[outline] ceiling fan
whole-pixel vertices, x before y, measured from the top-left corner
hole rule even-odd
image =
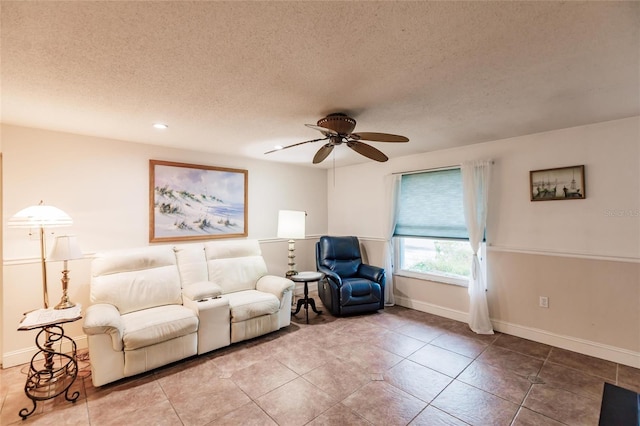
[[[305,144],[321,141],[328,140],[316,153],[313,159],[313,164],[317,164],[323,161],[333,151],[334,147],[344,143],[350,148],[362,155],[375,161],[384,162],[389,159],[386,155],[372,146],[364,143],[361,141],[388,142],[407,142],[410,140],[403,136],[384,133],[366,132],[352,133],[355,128],[356,122],[354,119],[342,113],[333,113],[319,120],[316,125],[306,124],[306,126],[321,132],[325,137],[297,143],[265,152],[267,154]]]

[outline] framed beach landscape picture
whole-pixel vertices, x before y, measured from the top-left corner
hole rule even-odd
[[[149,237],[150,242],[182,241],[237,237],[246,237],[248,233],[247,219],[248,215],[247,196],[248,170],[243,170],[154,160],[150,160],[150,191],[149,206],[150,214]]]

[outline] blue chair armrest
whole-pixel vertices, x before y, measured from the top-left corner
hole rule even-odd
[[[326,278],[332,280],[338,287],[342,286],[342,280],[340,276],[334,272],[327,268],[320,266],[318,266],[318,272],[321,272],[325,274]]]
[[[377,283],[382,283],[385,276],[385,272],[383,268],[365,264],[361,264],[358,272],[361,277],[368,279]]]

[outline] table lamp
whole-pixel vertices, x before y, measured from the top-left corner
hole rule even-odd
[[[62,296],[60,302],[53,309],[67,309],[75,306],[75,303],[71,302],[68,296],[68,285],[69,281],[67,264],[68,260],[79,259],[83,257],[83,253],[81,251],[76,238],[74,235],[56,236],[53,247],[47,259],[49,261],[63,261],[63,266],[61,282],[62,284]]]
[[[35,228],[39,228],[40,246],[40,255],[42,276],[43,292],[43,299],[44,309],[49,307],[45,259],[45,249],[46,245],[45,236],[45,228],[56,227],[71,226],[73,223],[72,219],[63,211],[55,207],[46,205],[42,201],[37,205],[28,207],[18,212],[8,220],[7,227],[12,228],[27,228],[31,229]]]
[[[297,274],[295,267],[295,239],[305,239],[305,221],[306,211],[279,210],[278,223],[277,238],[288,238],[288,263],[289,269],[286,273],[287,278]]]

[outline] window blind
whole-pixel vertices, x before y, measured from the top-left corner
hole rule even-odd
[[[460,168],[452,169],[427,172],[403,175],[401,179],[399,199],[399,208],[396,226],[394,232],[394,236],[462,239],[469,239],[464,216],[462,178]]]

